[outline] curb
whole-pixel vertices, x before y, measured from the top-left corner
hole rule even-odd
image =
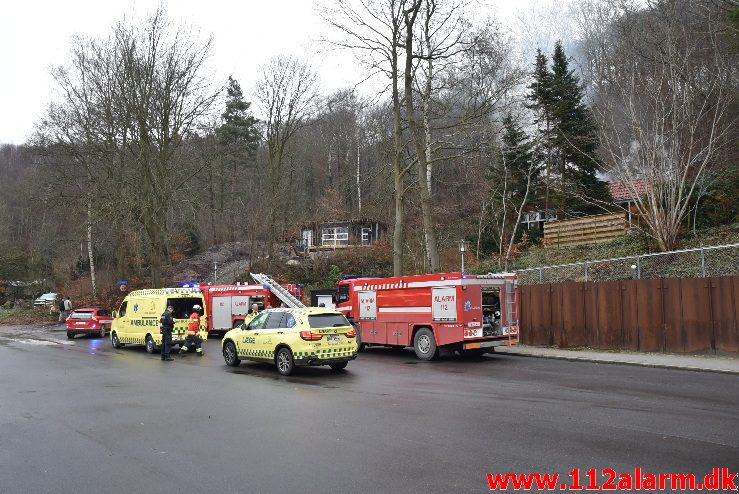
[[[739,375],[739,370],[718,369],[703,367],[698,367],[686,365],[639,362],[624,360],[603,360],[587,357],[568,356],[564,355],[542,354],[521,353],[517,352],[506,351],[504,352],[495,352],[499,355],[507,355],[525,357],[553,359],[571,361],[598,363],[604,364],[625,365],[641,367],[646,367],[666,369],[681,370],[700,372],[715,373],[730,375]]]

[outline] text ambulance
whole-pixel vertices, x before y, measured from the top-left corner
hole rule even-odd
[[[516,275],[512,273],[475,275],[453,272],[446,273],[385,278],[355,278],[342,280],[337,283],[337,306],[358,329],[357,339],[361,346],[376,345],[401,347],[412,346],[419,359],[429,360],[437,356],[441,347],[459,351],[464,355],[480,355],[493,351],[496,346],[518,344],[518,311]]]

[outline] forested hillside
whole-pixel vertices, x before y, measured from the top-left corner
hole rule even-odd
[[[109,289],[118,278],[156,287],[171,282],[179,262],[218,244],[240,242],[244,259],[267,271],[284,264],[290,243],[300,238],[300,226],[311,222],[368,218],[388,226],[385,242],[358,256],[369,269],[399,274],[458,269],[459,240],[466,240],[469,261],[502,268],[541,240],[542,231],[522,223],[527,212],[562,219],[629,208],[640,217],[640,235],[657,251],[679,247],[697,230],[739,222],[737,130],[739,71],[739,8],[733,1],[655,0],[644,2],[593,0],[574,3],[571,12],[578,30],[524,57],[508,27],[497,21],[495,11],[480,12],[465,3],[443,0],[384,0],[375,2],[332,2],[320,12],[326,24],[326,47],[352,51],[377,90],[364,85],[326,93],[309,60],[286,53],[263,66],[255,87],[242,87],[237,79],[212,80],[206,64],[214,49],[208,38],[178,22],[175,6],[139,20],[123,19],[103,37],[78,36],[71,44],[67,63],[53,69],[58,93],[28,144],[0,146],[0,278],[7,280],[48,280],[51,286],[85,278],[92,293]],[[630,205],[617,202],[610,194],[609,181],[632,193]],[[326,260],[312,267],[328,278],[337,261]],[[353,269],[350,261],[333,274]]]

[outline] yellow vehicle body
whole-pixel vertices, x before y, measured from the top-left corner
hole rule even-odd
[[[203,295],[198,288],[164,288],[133,291],[127,295],[114,315],[111,327],[111,343],[117,348],[127,345],[144,345],[149,353],[154,353],[162,344],[162,335],[160,331],[160,318],[169,304],[174,307],[173,317],[175,325],[172,335],[172,345],[183,344],[186,337],[188,321],[194,305],[198,305],[205,310]],[[200,335],[203,340],[207,340],[207,314],[203,313],[200,319]]]
[[[288,376],[296,366],[312,366],[327,365],[336,370],[344,369],[349,361],[356,358],[358,348],[354,329],[341,313],[332,309],[318,308],[281,308],[262,311],[249,322],[226,333],[222,341],[222,350],[227,366],[238,366],[242,359],[276,364],[278,372]]]

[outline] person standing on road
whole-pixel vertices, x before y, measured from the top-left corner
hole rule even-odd
[[[64,323],[68,314],[65,314],[65,305],[66,301],[64,296],[61,296],[58,307],[59,311],[59,323]]]
[[[71,313],[73,309],[71,301],[68,296],[64,298],[63,305],[64,309],[63,313],[63,317],[62,321],[65,321],[66,319]]]
[[[199,305],[193,305],[193,311],[189,318],[187,334],[185,342],[181,347],[179,354],[185,354],[190,346],[194,346],[197,356],[203,356],[202,345],[202,339],[199,334],[200,328],[200,312],[203,308]]]
[[[174,309],[170,304],[160,318],[160,330],[162,334],[161,357],[161,361],[172,361],[170,354],[172,342],[172,332],[174,328],[174,320],[172,316]]]

